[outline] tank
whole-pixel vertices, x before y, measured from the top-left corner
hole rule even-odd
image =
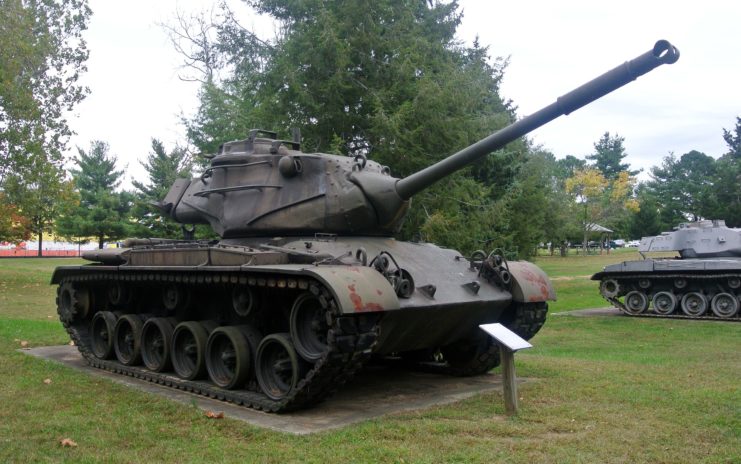
[[[365,158],[301,152],[300,137],[281,141],[275,132],[254,130],[247,139],[223,144],[199,178],[177,180],[158,207],[183,225],[208,224],[221,237],[218,241],[130,239],[120,248],[85,253],[90,265],[57,267],[50,281],[58,287],[57,307],[62,323],[83,356],[92,366],[270,412],[286,411],[313,405],[338,389],[371,359],[396,359],[417,367],[455,375],[478,375],[499,365],[498,347],[477,326],[499,321],[529,340],[545,322],[548,302],[556,297],[546,273],[527,261],[508,261],[499,253],[478,251],[469,256],[431,244],[394,240],[413,195],[440,179],[554,119],[579,108],[663,64],[676,62],[679,51],[666,41],[658,41],[653,49],[561,97],[554,103],[427,168],[399,180],[388,168]]]
[[[591,279],[600,281],[600,291],[602,296],[627,315],[736,321],[741,321],[739,310],[741,295],[741,229],[727,227],[724,220],[706,220],[681,224],[671,232],[665,232],[658,236],[641,238],[639,251],[645,259],[632,261],[606,266],[603,271],[593,275]],[[680,256],[668,258],[645,258],[646,252],[675,252]]]

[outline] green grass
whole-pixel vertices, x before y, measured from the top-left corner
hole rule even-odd
[[[54,312],[54,292],[46,287],[56,260],[27,260],[0,260],[0,280],[3,284],[0,307],[0,462],[431,462],[592,463],[596,462],[733,463],[741,462],[741,362],[738,353],[741,324],[676,320],[558,316],[550,318],[541,332],[532,340],[535,347],[517,355],[518,374],[534,379],[520,387],[520,415],[515,418],[505,418],[501,396],[491,392],[455,404],[385,417],[335,431],[300,437],[260,429],[235,420],[208,420],[200,410],[69,369],[56,363],[33,358],[18,351],[21,340],[35,346],[67,342],[60,324],[46,317]],[[560,312],[570,309],[565,300],[578,307],[592,306],[589,295],[564,290],[567,283],[585,280],[596,294],[596,283],[584,279],[612,259],[634,259],[627,253],[607,257],[541,258],[537,263],[554,275]],[[58,442],[64,437],[74,440],[79,446],[65,449]]]
[[[16,318],[42,320],[42,319],[51,320],[57,317],[54,304],[55,288],[49,285],[52,270],[57,266],[66,265],[77,265],[85,262],[81,259],[75,258],[2,258],[0,262],[0,318]]]

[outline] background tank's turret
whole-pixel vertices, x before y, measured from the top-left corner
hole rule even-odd
[[[673,232],[665,232],[658,236],[642,238],[639,248],[639,252],[678,251],[683,259],[702,258],[716,258],[741,257],[741,229],[727,227],[724,220],[706,220],[690,223],[682,223]]]
[[[274,132],[252,131],[247,140],[225,144],[201,177],[193,180],[177,179],[160,207],[180,223],[209,223],[220,236],[228,238],[274,235],[312,235],[319,232],[349,235],[392,235],[400,226],[412,196],[437,181],[558,117],[569,113],[607,94],[659,66],[676,62],[680,53],[669,42],[661,40],[649,51],[621,65],[559,98],[555,102],[443,160],[403,179],[392,178],[388,168],[359,156],[354,158],[317,153],[302,153],[298,140],[280,141]]]

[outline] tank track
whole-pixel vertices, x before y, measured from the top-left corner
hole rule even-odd
[[[720,321],[730,321],[741,322],[741,310],[733,317],[725,318],[715,315],[709,307],[704,314],[700,316],[693,316],[683,313],[679,306],[675,309],[673,313],[665,315],[647,311],[637,314],[629,312],[624,303],[616,297],[608,297],[603,294],[602,296],[626,316],[637,317],[667,319],[711,320]],[[665,274],[648,276],[644,274],[636,274],[630,275],[618,274],[604,275],[602,281],[609,279],[614,279],[621,283],[627,280],[636,280],[648,278],[653,281],[662,280],[684,279],[691,280],[708,280],[727,279],[731,277],[741,278],[741,274],[718,274],[706,275],[677,273],[679,274]]]
[[[546,302],[540,302],[536,303],[516,303],[516,308],[512,318],[501,323],[524,339],[529,340],[537,334],[544,324],[547,318],[548,306]]]
[[[65,321],[66,317],[59,311],[62,322],[71,339],[87,362],[93,367],[220,400],[267,412],[284,412],[303,408],[322,401],[350,379],[369,359],[378,334],[378,322],[363,331],[359,330],[363,324],[340,324],[335,317],[327,337],[327,348],[288,396],[280,400],[273,400],[258,390],[256,382],[252,382],[249,390],[226,390],[204,380],[185,380],[170,373],[157,373],[142,367],[125,365],[113,360],[98,359],[91,350],[87,326],[90,318],[71,323]],[[93,274],[89,273],[64,277],[59,288],[66,282],[79,283],[89,282],[94,283],[144,280],[151,283],[187,282],[194,284],[205,284],[246,282],[260,286],[275,285],[276,280],[264,275],[246,276],[242,273],[216,273],[184,275],[148,272],[139,274],[129,273],[125,275],[110,273]],[[329,299],[329,307],[337,314],[336,305],[325,288],[321,288],[322,297]],[[317,282],[308,283],[309,279],[302,276],[298,286],[322,285]]]

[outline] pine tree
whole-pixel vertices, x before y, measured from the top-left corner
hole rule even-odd
[[[130,218],[133,196],[127,192],[115,192],[121,183],[122,171],[116,170],[116,156],[108,154],[109,148],[104,141],[92,141],[88,152],[78,147],[78,155],[75,160],[78,168],[70,170],[79,196],[79,204],[68,209],[57,221],[57,231],[61,236],[83,238],[96,237],[99,248],[103,248],[104,241],[121,239],[129,235],[131,226]]]
[[[606,179],[611,180],[616,179],[621,172],[627,172],[633,177],[641,171],[630,171],[630,165],[621,161],[627,156],[624,147],[625,138],[618,135],[611,136],[609,132],[605,132],[601,138],[594,145],[595,153],[586,156],[586,160],[593,161],[593,167],[599,170]]]
[[[189,178],[191,174],[191,164],[185,149],[177,147],[168,153],[160,140],[153,138],[151,142],[152,149],[143,165],[147,171],[148,177],[146,182],[133,181],[136,199],[132,214],[137,223],[136,234],[148,237],[178,238],[182,235],[181,226],[170,218],[162,215],[160,210],[153,205],[164,199],[170,187],[177,178]]]

